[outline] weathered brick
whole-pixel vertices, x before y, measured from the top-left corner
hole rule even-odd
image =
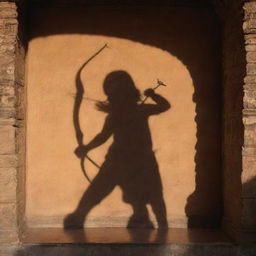
[[[17,16],[16,8],[13,8],[12,6],[8,8],[3,8],[0,4],[0,16],[2,19],[9,18],[16,18]]]
[[[0,19],[0,34],[3,35],[9,35],[7,36],[17,35],[18,27],[18,21],[15,19]]]
[[[244,23],[245,27],[252,28],[256,28],[256,19],[248,19],[250,20],[246,20]]]
[[[0,2],[0,8],[16,8],[16,4],[13,2],[4,1]]]
[[[244,89],[244,108],[256,108],[256,90],[250,90],[246,89],[245,91]]]
[[[0,45],[14,45],[16,41],[16,36],[14,35],[3,35],[5,36],[0,35]]]
[[[251,45],[246,45],[245,47],[246,51],[250,52],[251,51],[256,51],[256,45],[252,44],[253,45],[249,44]]]
[[[17,221],[17,167],[18,163],[17,148],[17,128],[15,128],[16,122],[15,118],[16,112],[16,93],[15,82],[17,74],[15,66],[17,57],[17,39],[18,25],[16,5],[15,1],[11,2],[7,1],[4,2],[0,1],[0,243],[5,242],[18,242]]]
[[[0,132],[1,136],[0,145],[0,154],[14,154],[15,152],[15,128],[12,126],[0,126]]]
[[[246,68],[247,70],[247,74],[250,75],[256,75],[256,64],[247,64]]]
[[[0,168],[5,168],[16,167],[17,163],[17,156],[15,155],[0,155]]]
[[[246,56],[247,63],[248,62],[256,62],[256,52],[248,52]]]
[[[15,94],[15,89],[13,85],[13,83],[0,83],[0,95],[7,95],[14,96]]]
[[[244,16],[245,21],[246,20],[251,19],[256,19],[256,13],[250,13],[246,12]]]
[[[243,152],[242,150],[243,156],[253,157],[256,157],[256,148],[252,147],[243,147]]]
[[[0,54],[6,53],[7,54],[14,54],[15,50],[15,45],[13,44],[6,44],[2,43],[2,45],[0,42]]]
[[[255,139],[256,135],[255,126],[249,125],[251,126],[246,126],[246,128],[244,134],[244,144],[247,146],[256,146],[256,137]]]
[[[255,33],[256,29],[256,20],[254,19],[247,19],[249,20],[245,20],[243,24],[243,29],[245,33]]]
[[[254,2],[247,2],[246,4],[245,2],[243,9],[244,7],[245,13],[256,13],[256,6]]]
[[[15,118],[16,114],[16,109],[14,108],[0,108],[0,118],[3,119],[11,118]]]
[[[0,168],[0,203],[5,202],[15,202],[16,200],[16,192],[17,184],[16,173],[16,169],[14,168]]]
[[[253,44],[251,45],[256,44],[256,35],[254,34],[249,34],[245,35],[245,43],[249,45],[251,44]]]
[[[0,80],[14,80],[14,73],[15,67],[14,56],[12,55],[1,55],[0,58]]]
[[[17,210],[16,205],[15,203],[4,203],[0,204],[0,229],[5,228],[14,228],[17,226],[16,211]]]
[[[251,76],[247,76],[244,78],[244,82],[247,84],[256,84],[256,75],[249,75]]]
[[[9,107],[7,108],[14,107],[15,105],[15,100],[16,100],[15,96],[5,95],[0,95],[0,107]]]

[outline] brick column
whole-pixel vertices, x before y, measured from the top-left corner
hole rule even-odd
[[[23,219],[24,197],[24,175],[23,168],[25,142],[21,141],[24,136],[24,131],[23,127],[24,113],[22,106],[24,106],[24,101],[20,98],[23,94],[24,82],[24,49],[22,45],[18,31],[19,27],[17,15],[17,7],[15,3],[11,2],[0,2],[0,243],[15,243],[19,241],[19,228]]]
[[[252,240],[256,243],[256,0],[251,2],[245,3],[244,8],[245,13],[244,26],[246,49],[246,58],[247,64],[244,88],[244,108],[243,112],[244,134],[243,161],[242,184],[242,211],[241,222],[242,240]]]

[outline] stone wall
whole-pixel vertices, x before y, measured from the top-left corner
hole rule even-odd
[[[256,76],[256,1],[244,3],[242,1],[219,1],[218,10],[223,23],[223,185],[224,207],[223,227],[231,236],[237,240],[244,241],[255,241],[255,237],[256,221],[255,217],[256,207],[256,193],[255,189],[256,181],[256,142],[255,138],[256,128],[256,113],[255,109],[256,105],[256,93],[255,88]]]
[[[24,210],[19,210],[20,206],[24,200],[24,190],[22,173],[24,154],[25,144],[22,140],[24,132],[23,126],[24,112],[21,106],[25,105],[22,97],[24,88],[24,49],[21,42],[21,38],[18,33],[19,27],[17,9],[16,3],[10,2],[0,2],[0,132],[1,136],[0,143],[0,231],[0,243],[13,243],[18,241],[18,236],[19,224],[23,217],[18,215]]]
[[[244,22],[244,26],[246,57],[247,62],[244,89],[243,112],[244,134],[243,163],[242,184],[242,204],[243,206],[241,216],[242,240],[251,240],[256,241],[255,235],[256,229],[256,220],[255,216],[256,210],[256,3],[254,0],[253,2],[249,2],[244,5],[245,16]]]

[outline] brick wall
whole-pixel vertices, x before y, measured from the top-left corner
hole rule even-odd
[[[0,132],[1,136],[0,141],[0,231],[0,243],[12,243],[18,241],[18,231],[19,221],[24,218],[18,214],[23,212],[22,202],[24,201],[24,196],[23,175],[22,169],[24,169],[24,143],[21,138],[24,138],[24,131],[23,127],[24,113],[22,106],[24,102],[22,98],[24,85],[24,48],[20,40],[17,7],[15,3],[11,2],[0,2]]]
[[[219,1],[218,9],[223,23],[223,186],[224,206],[223,227],[232,237],[239,241],[255,241],[256,221],[255,215],[256,211],[256,109],[256,24],[256,1],[249,2],[225,0],[226,1]]]
[[[244,8],[245,13],[244,16],[244,25],[243,25],[245,37],[246,49],[246,61],[247,59],[246,74],[244,88],[244,97],[243,104],[244,108],[243,112],[244,134],[243,162],[242,185],[242,207],[241,223],[242,233],[241,240],[251,240],[256,241],[256,216],[255,218],[256,210],[256,1],[251,2],[245,3]]]

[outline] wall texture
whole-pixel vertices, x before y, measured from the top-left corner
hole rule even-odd
[[[0,243],[10,243],[18,241],[19,230],[22,225],[25,198],[24,191],[24,177],[23,173],[24,165],[24,153],[25,149],[24,136],[24,127],[23,123],[25,102],[23,97],[24,85],[24,46],[23,39],[21,35],[22,27],[18,22],[18,18],[17,7],[15,3],[5,2],[1,2],[0,5],[0,131],[1,135],[0,144],[0,230]],[[20,9],[20,14],[23,12]]]
[[[220,72],[218,25],[213,11],[207,9],[179,8],[158,8],[140,7],[132,8],[104,7],[81,10],[74,9],[72,13],[64,9],[34,10],[31,20],[31,39],[28,50],[27,73],[28,99],[27,146],[27,218],[30,225],[62,226],[62,220],[67,213],[73,210],[84,192],[90,185],[83,179],[78,160],[73,152],[77,144],[72,120],[75,91],[75,75],[83,61],[107,42],[110,47],[88,65],[82,73],[82,79],[85,89],[85,98],[82,103],[79,119],[82,129],[85,134],[84,143],[90,141],[102,128],[106,115],[96,110],[95,105],[89,98],[103,100],[107,97],[103,94],[102,85],[107,74],[115,70],[125,70],[133,77],[136,86],[142,93],[146,88],[154,86],[157,77],[169,85],[157,91],[173,105],[167,112],[150,118],[149,123],[153,145],[163,184],[163,189],[169,223],[171,227],[188,227],[187,219],[193,215],[211,225],[212,219],[217,219],[212,226],[216,226],[221,215],[220,114]],[[125,226],[132,213],[131,206],[122,200],[122,193],[117,185],[115,190],[91,211],[85,226]],[[109,143],[90,152],[91,157],[99,163],[103,163]],[[93,177],[99,171],[86,161],[87,172]],[[138,189],[143,190],[143,180]],[[181,23],[180,16],[186,17]],[[155,187],[151,186],[150,190],[155,191]],[[130,132],[137,136],[135,130]]]
[[[256,4],[254,0],[244,4],[244,14],[241,12],[243,4],[236,1],[238,5],[231,8],[235,1],[218,1],[226,4],[226,11],[222,17],[227,19],[224,25],[224,68],[224,101],[225,105],[224,112],[224,130],[227,134],[224,138],[224,150],[223,154],[224,172],[223,180],[224,204],[224,226],[234,238],[245,240],[255,236],[255,207],[256,203],[255,186],[256,163],[255,138],[255,86],[256,80],[255,73],[256,31]],[[23,44],[18,29],[17,11],[15,3],[0,1],[0,130],[1,134],[0,145],[0,242],[8,244],[18,242],[18,231],[23,224],[24,203],[25,199],[24,190],[24,158],[25,144],[23,139],[24,129],[23,125],[25,101],[23,97],[24,79],[24,55]],[[245,65],[244,39],[241,30],[244,15],[244,29],[247,69],[242,68],[238,65]],[[242,80],[245,76],[244,97],[242,95]],[[243,124],[241,123],[242,117],[242,97],[243,99]],[[18,14],[24,15],[21,9]],[[222,5],[219,10],[225,10]]]
[[[251,238],[255,243],[256,221],[255,215],[256,209],[256,138],[256,86],[255,88],[256,80],[256,9],[256,2],[252,1],[253,2],[246,3],[244,7],[245,14],[244,21],[245,44],[247,65],[246,68],[246,76],[244,80],[244,94],[243,105],[244,107],[243,112],[244,134],[243,161],[242,186],[242,211],[241,216],[242,240],[248,240]]]
[[[255,163],[255,80],[255,54],[256,48],[255,31],[255,18],[256,4],[253,0],[244,4],[243,1],[224,1],[217,8],[223,23],[223,118],[223,182],[224,210],[223,225],[226,231],[238,240],[245,241],[251,240],[255,241],[255,209],[256,205],[255,198],[255,178],[256,174]]]

